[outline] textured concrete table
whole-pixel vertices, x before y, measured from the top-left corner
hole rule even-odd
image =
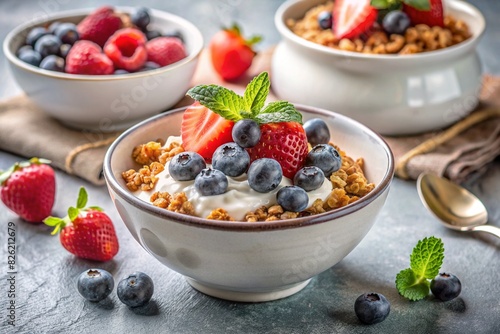
[[[64,215],[64,209],[73,203],[78,187],[84,185],[89,190],[91,203],[104,207],[115,223],[122,248],[114,260],[103,265],[75,258],[64,250],[56,237],[50,236],[50,227],[23,223],[0,203],[0,333],[210,333],[500,333],[500,241],[489,235],[463,234],[446,230],[421,205],[413,182],[394,180],[387,202],[374,227],[360,245],[339,264],[315,278],[303,291],[289,298],[269,303],[253,304],[233,303],[209,297],[193,290],[181,276],[161,265],[144,251],[128,232],[116,212],[105,188],[95,187],[79,179],[57,171],[57,195],[54,214]],[[207,40],[223,24],[230,24],[230,16],[241,22],[247,32],[265,34],[264,47],[277,43],[280,39],[273,25],[273,14],[281,1],[256,0],[252,1],[234,0],[186,1],[140,1],[143,5],[166,10],[183,16],[200,26]],[[459,299],[444,303],[429,298],[418,302],[409,302],[398,295],[394,283],[397,272],[408,266],[410,252],[417,240],[432,235],[442,238],[446,247],[443,269],[457,274],[464,285]],[[134,312],[121,304],[114,293],[107,302],[95,304],[84,301],[75,290],[76,277],[86,268],[99,266],[111,272],[117,280],[129,273],[138,270],[148,273],[155,282],[154,300],[146,311]],[[0,5],[0,40],[13,27],[37,15],[67,9],[104,4],[96,0],[82,2],[75,0],[1,0]],[[479,47],[487,72],[500,75],[500,20],[500,2],[488,0],[471,0],[486,14],[488,30]],[[489,211],[491,224],[500,226],[500,161],[496,160],[485,175],[469,182],[467,186],[484,201]],[[391,303],[391,315],[383,322],[373,326],[362,325],[355,316],[352,305],[359,294],[375,290],[385,295]],[[15,223],[17,252],[17,272],[15,285],[8,281],[7,250],[9,221]],[[0,99],[21,93],[6,70],[5,58],[0,50]],[[4,169],[20,158],[0,151],[0,169]],[[15,300],[15,328],[7,324],[11,299]],[[8,296],[10,289],[15,289],[15,299]],[[108,0],[109,4],[123,4],[117,0]]]

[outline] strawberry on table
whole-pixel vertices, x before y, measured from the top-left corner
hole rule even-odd
[[[77,29],[80,39],[92,41],[102,48],[110,36],[122,27],[122,22],[120,17],[115,13],[113,8],[108,6],[103,6],[98,8],[87,16],[77,25]]]
[[[5,205],[23,219],[29,222],[38,223],[50,215],[55,199],[55,175],[54,170],[47,164],[51,162],[44,159],[33,158],[28,161],[17,163],[6,171],[0,173],[0,198]]]
[[[425,24],[431,27],[436,26],[444,27],[444,22],[443,5],[442,0],[422,0],[420,1],[407,1],[403,3],[403,11],[409,16],[410,20],[413,25],[421,24]]]
[[[358,36],[372,27],[377,18],[378,10],[371,5],[371,0],[336,0],[333,11],[333,32],[338,39],[348,38],[350,39]]]
[[[86,207],[88,196],[85,188],[81,187],[79,193],[76,207],[69,207],[67,216],[63,218],[49,217],[44,220],[44,224],[55,227],[52,234],[56,234],[60,231],[60,241],[64,248],[76,256],[81,258],[98,261],[107,261],[112,259],[117,253],[119,249],[119,245],[112,220],[97,206]]]

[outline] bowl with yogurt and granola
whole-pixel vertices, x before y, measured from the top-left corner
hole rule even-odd
[[[217,85],[196,86],[187,93],[197,101],[193,105],[150,118],[124,132],[110,147],[105,157],[104,172],[108,188],[117,210],[131,234],[151,255],[169,268],[184,275],[191,286],[206,294],[229,300],[255,302],[284,298],[301,290],[313,277],[335,265],[351,252],[370,230],[386,199],[394,171],[393,156],[388,146],[378,134],[348,117],[325,110],[278,101],[265,103],[270,85],[268,75],[264,72],[252,80],[242,96]]]
[[[480,11],[466,2],[451,0],[423,0],[415,1],[391,0],[288,0],[277,10],[274,23],[283,38],[274,51],[271,67],[273,90],[279,97],[295,103],[301,103],[340,112],[385,135],[409,135],[438,129],[448,126],[469,114],[478,105],[478,96],[481,85],[482,67],[476,48],[485,28],[485,20]]]

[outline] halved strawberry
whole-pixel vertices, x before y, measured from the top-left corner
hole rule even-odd
[[[334,23],[333,30],[335,35],[338,39],[349,38],[354,38],[371,28],[377,18],[378,10],[370,5],[371,0],[336,0],[333,11]]]
[[[187,151],[193,151],[199,153],[209,164],[215,150],[221,145],[232,141],[232,129],[235,123],[226,119],[213,112],[209,109],[203,106],[199,102],[195,102],[194,104],[187,108],[183,115],[181,126],[181,133],[183,148]]]
[[[444,27],[444,22],[443,5],[442,0],[429,0],[430,10],[426,11],[417,9],[403,3],[403,10],[409,17],[412,25],[425,24],[431,27],[436,26]]]

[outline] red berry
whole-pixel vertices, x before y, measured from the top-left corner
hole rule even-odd
[[[125,28],[117,31],[109,38],[104,47],[104,52],[113,62],[116,68],[123,69],[132,72],[139,70],[145,63],[148,57],[145,45],[147,40],[145,35],[137,29],[133,28]]]
[[[333,29],[334,33],[338,39],[349,38],[355,38],[372,27],[377,18],[378,12],[376,8],[371,6],[371,0],[336,0],[333,11],[333,22],[334,20]]]
[[[18,163],[0,175],[0,198],[5,205],[23,219],[29,222],[38,223],[50,215],[55,199],[55,174],[53,169],[48,165],[33,157],[29,162]]]
[[[403,4],[403,10],[409,17],[412,25],[425,24],[431,27],[436,26],[444,27],[444,22],[443,5],[442,0],[430,0],[430,10],[427,11],[419,10],[406,4]]]
[[[158,37],[151,40],[146,43],[146,47],[148,56],[148,60],[158,64],[161,66],[166,66],[178,61],[186,57],[187,55],[184,45],[179,38],[172,37]]]
[[[73,74],[102,75],[112,74],[114,70],[113,63],[102,51],[102,49],[96,44],[89,41],[82,40],[77,42],[76,42],[70,50],[66,59],[66,63],[65,72]]]
[[[112,7],[104,6],[97,9],[84,18],[77,26],[77,30],[81,40],[89,40],[103,47],[106,42],[111,35],[122,27],[122,22],[120,17],[116,15]]]

